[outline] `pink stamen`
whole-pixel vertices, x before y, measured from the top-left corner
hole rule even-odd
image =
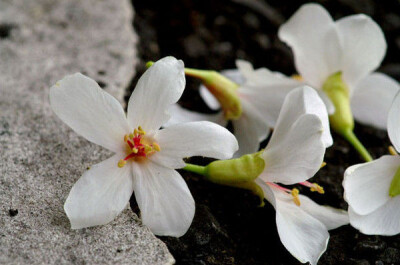
[[[130,154],[123,159],[125,161],[126,161],[131,158],[132,158],[138,154],[130,153],[132,154]]]
[[[135,145],[141,145],[141,136],[139,135],[140,136],[135,136],[133,139]]]
[[[291,190],[283,187],[275,183],[271,182],[264,182],[267,184],[278,189],[287,193],[291,193]]]
[[[127,140],[127,143],[132,150],[134,148],[134,144],[129,140]]]
[[[303,181],[305,182],[300,182],[299,184],[309,188],[316,186],[315,185],[307,181]]]

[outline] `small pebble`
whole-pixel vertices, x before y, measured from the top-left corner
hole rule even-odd
[[[9,209],[9,215],[12,217],[16,216],[18,213],[18,209]]]

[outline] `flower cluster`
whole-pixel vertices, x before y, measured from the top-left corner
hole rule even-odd
[[[283,244],[289,252],[301,262],[316,264],[327,247],[329,236],[328,231],[349,223],[365,234],[394,235],[400,233],[400,158],[395,150],[400,151],[400,94],[396,96],[400,88],[397,82],[383,74],[373,72],[380,64],[385,54],[386,44],[382,31],[372,19],[364,15],[355,15],[343,18],[335,22],[324,8],[316,4],[305,4],[279,29],[278,36],[293,49],[297,73],[291,77],[264,68],[254,69],[250,63],[240,60],[236,61],[237,69],[219,72],[185,68],[183,62],[169,56],[151,64],[139,80],[129,100],[126,114],[119,102],[100,88],[95,81],[79,73],[65,77],[50,88],[50,103],[56,115],[82,137],[113,152],[112,156],[87,170],[71,189],[64,207],[73,229],[107,224],[126,208],[133,193],[139,206],[143,223],[156,234],[178,237],[184,235],[189,228],[195,214],[195,202],[185,182],[176,168],[196,173],[213,183],[250,190],[260,198],[262,207],[265,198],[275,208],[278,233]],[[351,143],[367,163],[351,166],[346,170],[343,185],[349,207],[348,211],[319,205],[308,197],[301,195],[296,187],[300,185],[320,194],[325,192],[321,186],[309,181],[324,164],[325,150],[333,144],[330,128]],[[353,132],[354,126],[353,116],[360,122],[387,130],[393,145],[390,155],[374,160]],[[210,115],[187,110],[177,104],[185,88],[185,75],[201,79],[200,95],[211,109],[220,111]],[[193,156],[203,156],[218,159],[206,166],[189,164],[183,159]],[[273,127],[273,132],[265,149],[259,150],[261,142],[267,138]],[[233,134],[224,128],[229,122],[233,124]]]

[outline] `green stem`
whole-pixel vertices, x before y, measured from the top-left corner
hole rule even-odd
[[[207,176],[206,169],[206,167],[205,166],[201,166],[192,164],[186,163],[186,166],[183,168],[181,169],[198,174],[202,176]]]
[[[185,68],[184,71],[187,76],[189,76],[198,78],[202,79],[200,78],[205,78],[207,77],[207,73],[211,72],[212,71],[201,70],[190,68]]]
[[[342,133],[342,135],[356,150],[366,162],[374,161],[372,157],[363,145],[356,136],[352,130],[344,130]]]

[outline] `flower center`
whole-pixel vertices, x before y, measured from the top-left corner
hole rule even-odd
[[[134,132],[128,135],[128,134],[124,136],[124,141],[126,144],[126,150],[127,156],[123,159],[119,160],[118,167],[122,168],[127,162],[127,160],[132,159],[135,161],[138,161],[151,155],[161,150],[160,146],[156,142],[152,142],[149,138],[145,136],[146,132],[139,126]]]
[[[266,184],[276,188],[285,193],[292,196],[293,202],[298,206],[302,205],[301,204],[299,196],[299,191],[297,188],[289,189],[283,187],[275,183],[271,182],[266,182]],[[322,187],[316,183],[311,183],[307,181],[298,183],[299,184],[306,187],[311,188],[309,189],[313,192],[317,192],[321,194],[323,194],[325,193],[323,187]]]

